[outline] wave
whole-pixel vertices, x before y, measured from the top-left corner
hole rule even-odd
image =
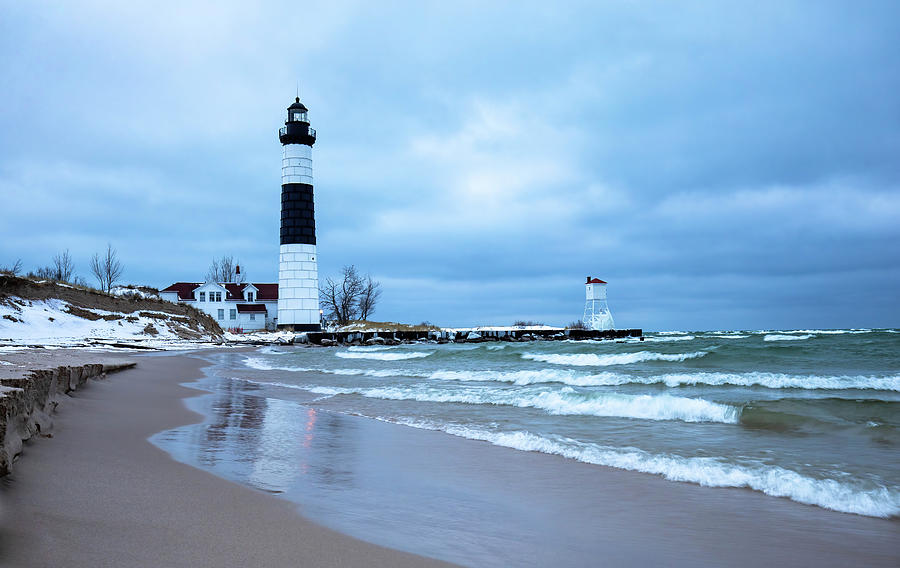
[[[465,426],[401,420],[390,421],[417,428],[442,431],[460,437],[488,442],[498,446],[557,455],[587,463],[659,475],[668,480],[693,483],[710,487],[745,487],[776,497],[785,497],[798,502],[836,511],[883,518],[900,516],[900,491],[874,482],[865,483],[827,478],[819,479],[803,475],[790,469],[762,464],[735,464],[718,457],[685,457],[673,454],[654,454],[635,448],[618,448],[582,442],[560,436],[544,437],[526,431],[494,432]]]
[[[434,353],[433,351],[429,352],[401,352],[397,353],[393,352],[388,353],[373,351],[367,351],[363,352],[355,351],[339,351],[334,354],[338,357],[348,359],[368,359],[386,361],[394,361],[405,360],[428,357]]]
[[[673,387],[698,384],[716,386],[726,385],[743,386],[759,386],[775,389],[846,390],[850,389],[900,391],[900,375],[882,377],[872,376],[837,376],[793,375],[764,372],[734,373],[708,372],[710,373],[668,374],[647,377],[633,377],[629,382],[634,382],[647,384],[660,383]]]
[[[347,348],[347,351],[356,352],[375,352],[396,349],[400,346],[380,345],[372,345],[370,346],[351,346]]]
[[[763,372],[737,373],[708,372],[700,373],[675,373],[645,376],[638,376],[609,372],[593,374],[582,374],[572,370],[548,369],[544,370],[502,371],[469,371],[441,370],[422,375],[434,380],[501,382],[523,385],[546,383],[561,383],[573,386],[619,386],[627,384],[662,384],[671,387],[702,385],[717,386],[729,385],[750,387],[757,386],[774,389],[843,390],[876,390],[900,392],[900,375],[880,377],[876,376],[837,376],[793,375]]]
[[[778,334],[766,334],[762,340],[769,342],[774,341],[785,341],[804,340],[812,338],[813,334],[794,335]]]
[[[369,398],[388,400],[410,400],[420,402],[453,403],[481,405],[513,406],[523,408],[536,408],[555,415],[573,415],[626,418],[650,420],[674,420],[686,422],[714,422],[732,424],[738,423],[740,416],[740,408],[699,399],[667,395],[637,395],[581,393],[567,387],[557,391],[527,392],[488,388],[470,388],[463,390],[454,390],[424,386],[363,388],[359,387],[329,387],[316,385],[294,386],[278,384],[290,388],[299,388],[316,394],[331,395],[345,395],[354,394]]]
[[[245,366],[253,369],[270,371],[271,370],[277,370],[299,372],[304,372],[313,371],[316,369],[290,366],[276,366],[263,359],[255,357],[245,357],[243,362]]]
[[[741,339],[749,337],[748,335],[732,334],[709,334],[702,337],[706,338],[727,339]]]
[[[561,383],[573,386],[607,386],[620,385],[628,382],[628,377],[612,373],[602,373],[594,375],[579,374],[570,370],[547,369],[545,370],[496,371],[487,370],[475,371],[439,370],[427,375],[428,379],[456,381],[503,382],[518,385],[526,385],[548,383]]]
[[[685,341],[694,340],[696,336],[690,335],[671,335],[663,337],[645,336],[643,337],[643,341],[648,342],[670,342]]]
[[[669,354],[641,351],[640,352],[602,355],[596,354],[555,354],[523,353],[521,358],[560,365],[581,366],[604,366],[629,364],[647,361],[683,361],[690,359],[702,357],[709,353],[705,351],[700,351],[689,353]]]

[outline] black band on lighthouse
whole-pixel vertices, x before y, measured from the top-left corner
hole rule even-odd
[[[281,230],[280,239],[282,245],[289,244],[316,244],[314,211],[313,186],[309,184],[290,183],[282,185]]]

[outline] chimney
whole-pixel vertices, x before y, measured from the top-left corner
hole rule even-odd
[[[236,265],[236,274],[239,275],[240,275],[240,266],[238,265]]]
[[[586,281],[587,279],[586,284],[589,284],[591,280],[591,276],[587,276]]]

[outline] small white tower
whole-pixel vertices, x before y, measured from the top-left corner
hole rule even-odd
[[[606,282],[597,278],[592,278],[588,275],[586,283],[586,300],[583,318],[583,322],[586,327],[591,330],[610,330],[616,328],[607,304]]]

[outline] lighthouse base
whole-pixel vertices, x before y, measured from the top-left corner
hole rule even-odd
[[[283,331],[302,332],[318,332],[322,331],[321,324],[287,324],[285,325],[277,325],[278,329]]]
[[[312,244],[296,244],[284,244],[280,246],[279,281],[277,325],[279,329],[285,329],[297,331],[318,331],[320,327],[320,319],[316,254],[316,246]]]

